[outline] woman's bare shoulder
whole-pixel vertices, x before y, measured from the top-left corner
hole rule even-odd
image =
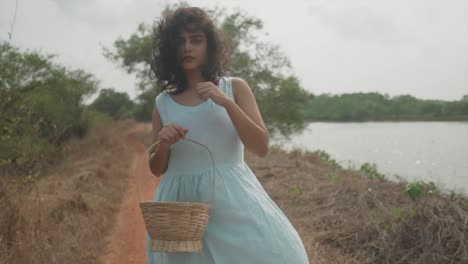
[[[251,88],[247,82],[247,81],[240,77],[231,77],[232,86],[233,92],[238,92],[236,91],[242,92],[246,90],[250,90]]]

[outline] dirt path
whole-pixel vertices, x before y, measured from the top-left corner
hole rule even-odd
[[[101,263],[112,264],[147,263],[146,250],[146,231],[139,204],[140,201],[137,190],[137,179],[140,183],[141,193],[144,201],[151,199],[156,189],[160,179],[152,175],[145,163],[140,161],[145,150],[145,147],[139,138],[140,133],[150,130],[150,126],[146,124],[138,124],[127,137],[126,141],[130,148],[133,152],[131,165],[129,169],[129,182],[127,192],[123,201],[119,212],[115,221],[117,221],[109,241],[109,243]]]

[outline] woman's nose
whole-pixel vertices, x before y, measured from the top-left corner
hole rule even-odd
[[[191,47],[192,49],[190,42],[187,41],[184,46],[184,50],[187,51],[191,51]]]

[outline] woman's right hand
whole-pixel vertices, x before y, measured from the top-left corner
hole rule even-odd
[[[162,141],[160,142],[169,146],[176,143],[181,139],[179,138],[184,138],[187,133],[188,133],[189,129],[187,128],[183,128],[180,126],[174,123],[170,123],[170,124],[163,126],[163,127],[158,134],[158,138]]]

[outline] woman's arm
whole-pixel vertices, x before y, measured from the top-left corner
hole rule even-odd
[[[157,152],[150,152],[149,163],[150,170],[155,176],[159,177],[167,170],[170,153],[170,145],[163,142],[160,142]],[[158,135],[163,126],[159,113],[155,105],[152,117],[152,145],[158,139]]]
[[[256,102],[256,100],[251,88],[245,80],[238,78],[232,78],[232,87],[234,98],[234,100],[228,100],[224,105],[224,106],[230,117],[238,133],[241,140],[246,148],[250,151],[261,157],[265,157],[268,152],[269,134],[268,130],[265,125]]]

